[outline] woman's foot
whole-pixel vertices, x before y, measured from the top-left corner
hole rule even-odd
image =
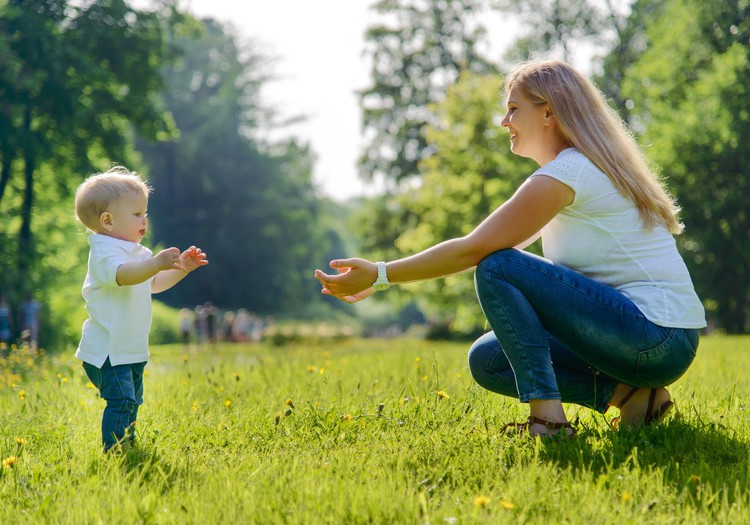
[[[635,388],[621,383],[616,389],[611,401],[610,405],[620,408],[620,415],[611,421],[612,428],[636,428],[660,422],[674,404],[667,389],[663,387],[651,388]]]
[[[568,421],[562,406],[562,403],[558,400],[530,400],[530,416],[526,423],[528,432],[533,437],[544,437],[557,435],[558,433],[563,432],[569,437],[573,437],[576,433]]]

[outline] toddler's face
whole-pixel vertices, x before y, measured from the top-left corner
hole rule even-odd
[[[110,205],[108,210],[102,216],[102,225],[104,229],[101,233],[120,239],[137,243],[140,243],[146,232],[148,223],[147,216],[147,208],[148,200],[146,196],[134,192],[122,195]]]

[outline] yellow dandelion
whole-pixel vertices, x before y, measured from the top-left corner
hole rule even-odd
[[[62,379],[63,377],[64,376],[60,373],[58,373],[57,376],[58,379]]]
[[[421,358],[420,357],[416,357],[415,361],[417,364],[421,362]]]
[[[515,504],[511,502],[504,500],[500,502],[500,506],[504,509],[507,510],[511,510],[515,509]]]
[[[224,402],[224,406],[228,408],[231,407],[232,403],[232,401],[228,399],[227,398]]]
[[[86,388],[89,389],[94,389],[95,387],[95,385],[93,383],[89,382],[86,384]]]
[[[318,370],[318,367],[312,365],[308,365],[307,367],[307,371],[310,372],[314,372]]]
[[[325,375],[326,371],[326,369],[324,368],[320,368],[320,371],[319,371],[321,375]]]
[[[19,391],[19,395],[20,399],[24,400],[26,397],[26,391],[22,389]]]
[[[491,501],[489,497],[482,495],[475,497],[474,501],[474,505],[481,508],[486,507],[490,502]]]
[[[428,379],[428,375],[425,374],[422,378],[422,381],[427,381]]]
[[[70,380],[66,377],[62,377],[61,381],[62,383],[66,383]]]
[[[436,392],[437,396],[441,399],[448,399],[450,398],[449,394],[444,391],[440,390]]]
[[[143,374],[145,377],[149,377],[151,375],[149,371],[147,370],[145,370]]]
[[[287,398],[285,401],[285,404],[290,407],[293,408],[295,408],[294,404],[291,398]]]
[[[3,467],[6,469],[12,469],[15,465],[17,462],[18,458],[15,456],[9,456],[3,460]]]
[[[15,440],[18,445],[22,445],[26,444],[26,440],[22,438],[18,437],[16,437]]]
[[[621,494],[621,501],[623,502],[627,502],[631,500],[632,496],[630,492],[626,491]]]
[[[194,411],[198,411],[199,407],[199,404],[196,400],[192,405],[192,410]]]
[[[79,404],[81,407],[85,407],[86,406],[86,402],[82,400],[81,400]]]
[[[350,421],[352,418],[351,414],[349,413],[346,414],[342,416],[342,421]]]

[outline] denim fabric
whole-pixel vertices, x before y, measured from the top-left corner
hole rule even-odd
[[[700,330],[660,327],[646,319],[633,302],[615,289],[529,253],[509,249],[495,252],[479,263],[475,275],[475,284],[481,306],[493,331],[482,336],[473,344],[468,357],[470,370],[476,381],[486,389],[508,396],[518,397],[522,402],[539,399],[558,399],[604,412],[618,382],[639,388],[665,386],[675,381],[686,371],[696,355]]]
[[[102,367],[98,368],[84,361],[83,366],[88,377],[99,391],[102,398],[106,400],[106,406],[103,413],[101,426],[102,430],[102,438],[105,451],[124,439],[127,432],[127,440],[135,441],[135,424],[139,407],[143,402],[143,374],[146,362],[112,366],[108,357]]]

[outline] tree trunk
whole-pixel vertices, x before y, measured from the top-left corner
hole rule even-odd
[[[34,147],[31,129],[31,109],[27,107],[24,117],[24,127],[27,135],[27,139],[24,145],[24,179],[25,185],[21,213],[22,222],[19,234],[19,252],[18,256],[19,284],[26,283],[28,277],[30,262],[32,255],[32,238],[31,223],[34,193],[33,178],[35,167],[35,162]]]

